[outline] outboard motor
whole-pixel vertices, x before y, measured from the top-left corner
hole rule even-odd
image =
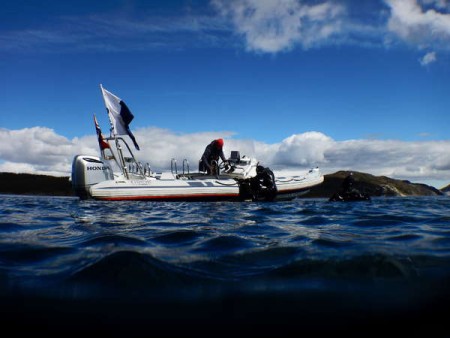
[[[102,161],[99,157],[82,155],[78,155],[74,157],[72,165],[72,175],[71,177],[73,192],[82,199],[86,199],[90,196],[89,191],[90,186],[106,180],[113,180],[114,178],[113,172],[110,164]]]

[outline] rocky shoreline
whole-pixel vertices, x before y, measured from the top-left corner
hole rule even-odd
[[[71,184],[69,177],[59,177],[43,175],[27,174],[4,173],[0,173],[0,193],[5,194],[34,195],[65,196],[74,196]]]
[[[361,192],[375,197],[380,196],[432,196],[443,195],[444,192],[431,186],[418,183],[413,183],[409,181],[393,179],[385,176],[376,176],[366,173],[352,171],[355,181],[354,187]],[[343,180],[350,174],[350,171],[338,171],[338,172],[324,176],[324,182],[320,185],[312,188],[308,194],[304,197],[329,197],[335,192],[339,190],[342,185]]]

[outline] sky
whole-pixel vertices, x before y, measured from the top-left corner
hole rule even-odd
[[[135,117],[130,126],[141,150],[134,153],[141,162],[147,162],[156,170],[170,169],[170,160],[174,157],[180,164],[185,157],[194,169],[206,145],[216,138],[223,138],[225,155],[234,150],[259,159],[263,165],[279,171],[305,171],[317,165],[325,175],[341,170],[358,171],[426,184],[441,188],[450,183],[450,4],[447,0],[277,0],[183,0],[175,1],[116,0],[104,1],[78,0],[5,0],[0,12],[0,172],[32,173],[69,177],[73,158],[77,154],[99,155],[93,117],[95,113],[104,135],[109,136],[109,123],[99,84],[125,102]]]

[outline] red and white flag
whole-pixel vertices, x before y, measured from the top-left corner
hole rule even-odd
[[[95,114],[94,115],[94,121],[97,135],[100,149],[102,151],[109,148],[110,150],[110,146],[109,143],[105,140],[100,128],[97,120]]]

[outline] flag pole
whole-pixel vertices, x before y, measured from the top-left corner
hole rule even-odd
[[[99,142],[99,146],[102,157],[102,159],[107,160],[111,160],[112,158],[119,168],[121,166],[120,165],[111,147],[104,137],[102,133],[95,114],[93,114],[94,118],[95,128],[96,126],[97,137]],[[107,144],[107,148],[103,148],[101,144],[101,142],[105,142]],[[109,149],[111,156],[107,156],[105,151],[107,150],[105,149]]]
[[[99,131],[100,127],[99,127],[97,119],[95,114],[93,114],[95,127],[96,129],[97,138],[99,143],[99,148],[101,155],[103,159],[106,159],[105,153],[103,148],[101,144],[100,145],[101,139],[101,131]]]
[[[110,129],[110,138],[113,138],[115,141],[117,151],[120,162],[120,166],[123,173],[126,178],[129,179],[129,177],[127,169],[120,144],[118,139],[116,136],[115,132],[114,125],[112,122],[109,110],[105,100],[104,89],[102,85],[103,84],[100,84],[101,92],[102,90],[102,95],[103,99],[111,126]]]

